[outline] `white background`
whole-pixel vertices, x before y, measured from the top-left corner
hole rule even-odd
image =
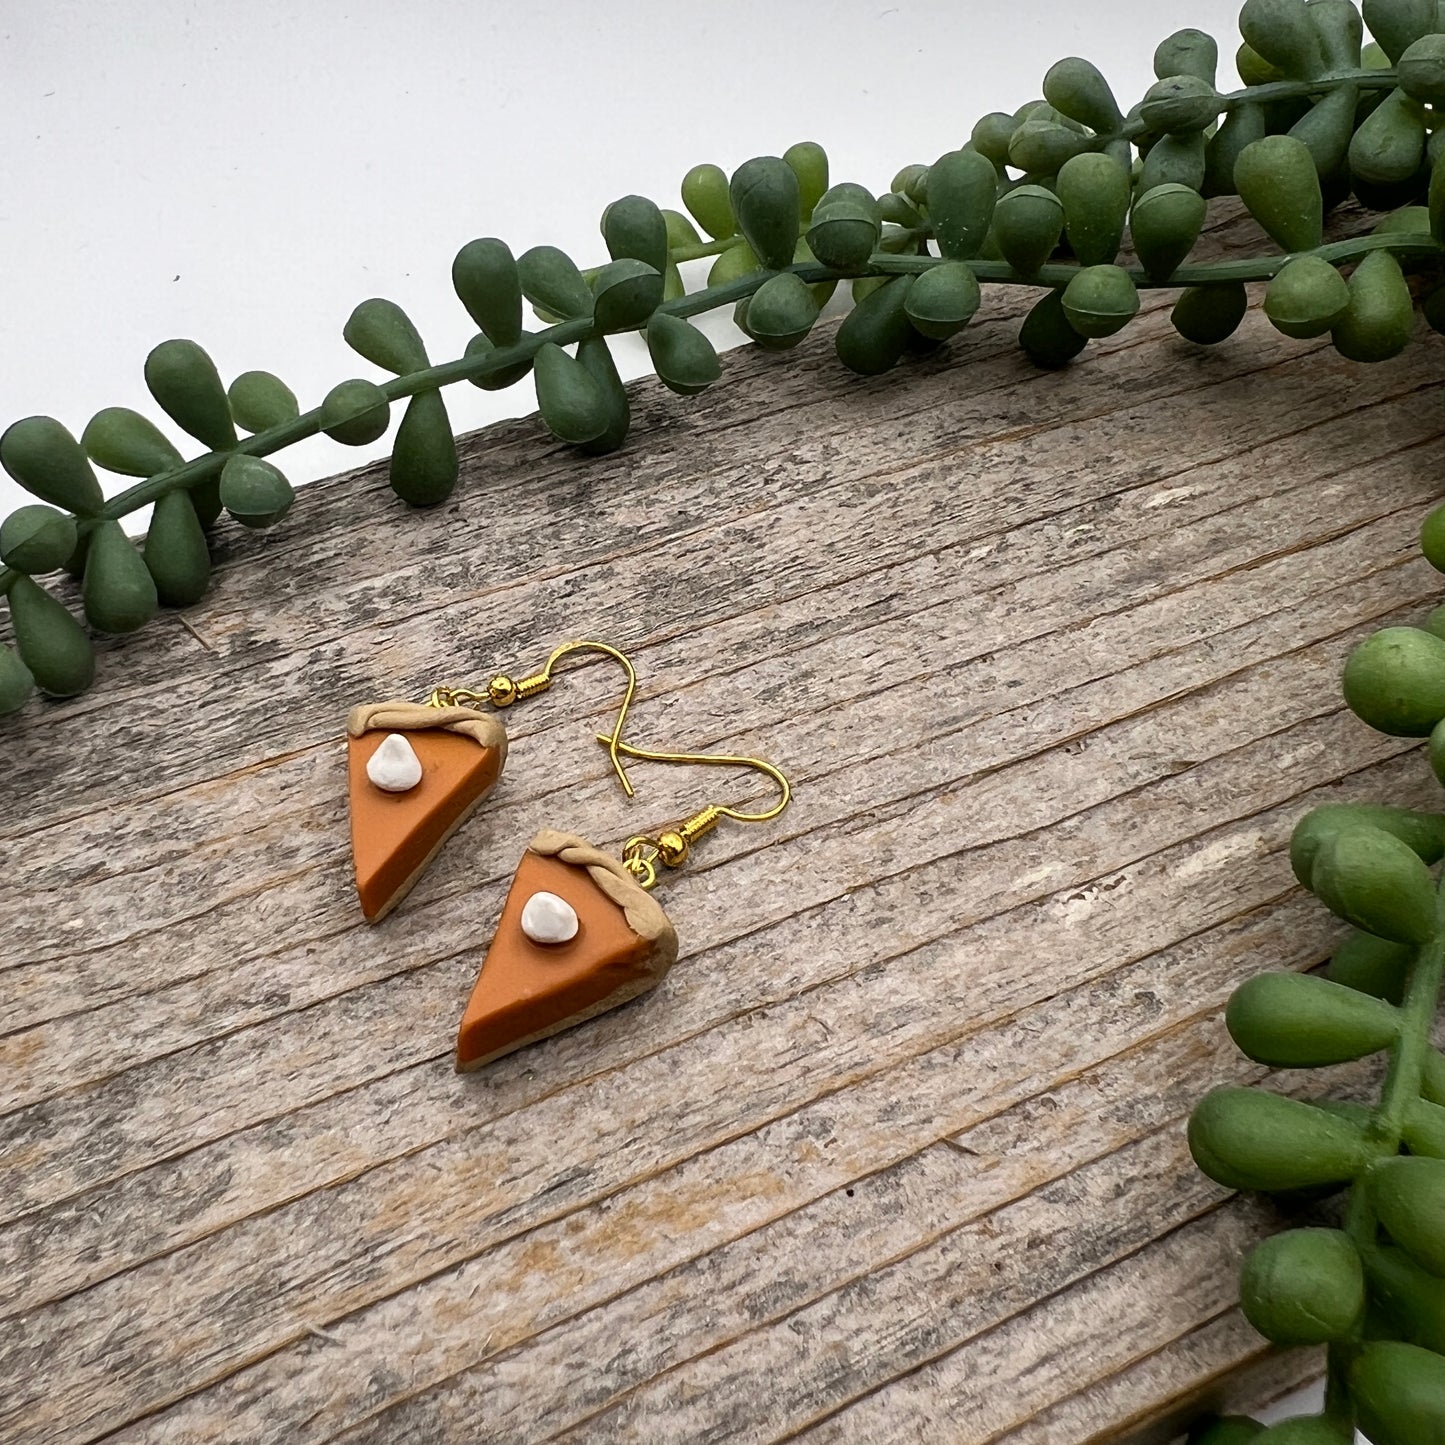
[[[1126,110],[1152,81],[1151,52],[1165,33],[1190,24],[1220,39],[1222,80],[1234,81],[1235,0],[1019,0],[984,5],[961,0],[804,4],[762,0],[522,4],[466,0],[0,0],[0,426],[37,411],[60,417],[76,434],[102,405],[130,405],[164,421],[144,390],[141,367],[149,347],[170,336],[196,339],[210,351],[226,379],[255,366],[279,372],[309,409],[341,378],[378,373],[342,343],[341,325],[363,297],[385,295],[409,311],[437,362],[457,356],[474,329],[449,288],[450,258],[467,239],[499,234],[517,251],[546,241],[588,266],[606,258],[597,223],[606,202],[634,191],[676,208],[680,176],[704,159],[728,169],[809,138],[828,148],[834,180],[854,179],[880,192],[903,163],[929,161],[966,140],[977,116],[1037,97],[1048,64],[1074,53],[1100,64]],[[459,385],[446,393],[458,431],[535,409],[529,382],[499,394]],[[318,437],[276,458],[298,483],[387,452],[387,442],[352,450]],[[618,356],[626,375],[645,369],[645,350],[633,341]],[[0,516],[28,498],[0,475]],[[722,320],[710,329],[718,341],[742,339]]]

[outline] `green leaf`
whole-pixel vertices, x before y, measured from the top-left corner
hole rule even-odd
[[[1342,1184],[1364,1169],[1380,1152],[1362,1127],[1313,1105],[1255,1089],[1223,1087],[1207,1093],[1193,1111],[1188,1128],[1189,1147],[1196,1163],[1207,1176],[1229,1188],[1270,1192],[1284,1192]]]
[[[156,585],[140,554],[117,521],[106,520],[97,524],[90,534],[82,590],[84,610],[91,625],[103,632],[123,634],[137,630],[154,616],[158,605]]]
[[[1426,631],[1409,627],[1391,627],[1375,632],[1348,655],[1343,677],[1345,701],[1352,711],[1372,728],[1392,736],[1426,737],[1445,716],[1445,641]]]
[[[1241,104],[1227,114],[1214,135],[1206,141],[1204,174],[1199,189],[1206,198],[1237,193],[1235,170],[1239,157],[1247,147],[1265,137],[1269,126],[1265,110],[1261,104]]]
[[[278,377],[263,370],[251,370],[238,375],[231,384],[228,395],[231,410],[237,423],[253,434],[294,421],[299,414],[299,407],[294,392]]]
[[[1035,364],[1049,369],[1065,365],[1085,349],[1089,340],[1071,325],[1064,311],[1061,290],[1050,290],[1036,302],[1023,322],[1019,335],[1020,346]]]
[[[0,647],[0,715],[7,715],[16,711],[26,702],[34,688],[34,679],[29,670],[14,652],[9,647]]]
[[[480,238],[464,245],[453,261],[452,280],[455,291],[475,323],[494,345],[501,347],[516,344],[522,337],[522,292],[518,265],[507,243],[497,238]]]
[[[1445,1437],[1445,1357],[1417,1346],[1400,1342],[1378,1341],[1365,1344],[1349,1368],[1350,1395],[1356,1407],[1358,1422],[1365,1434],[1379,1445],[1438,1445]]]
[[[20,507],[0,524],[0,562],[19,571],[34,576],[62,568],[75,549],[78,537],[75,519],[71,515],[42,504],[32,504]]]
[[[1429,940],[1435,932],[1434,888],[1429,871],[1417,854],[1405,843],[1383,829],[1362,825],[1341,830],[1324,840],[1315,853],[1308,886],[1338,917],[1376,936],[1404,943],[1420,944]]]
[[[1067,161],[1059,171],[1056,183],[1058,197],[1063,207],[1066,235],[1081,268],[1113,263],[1119,248],[1132,192],[1130,176],[1110,156],[1095,152],[1077,156]]]
[[[945,261],[916,277],[906,300],[905,311],[913,327],[926,337],[936,340],[945,340],[963,330],[976,312],[981,302],[981,291],[973,270],[962,261]]]
[[[743,235],[765,268],[777,270],[790,266],[800,224],[800,188],[797,175],[785,161],[778,157],[764,156],[745,161],[732,176],[729,189],[731,205]]]
[[[395,437],[389,467],[389,482],[394,493],[412,506],[423,507],[436,505],[451,495],[460,473],[456,444],[444,401],[439,390],[433,389],[416,393],[408,403]]]
[[[1274,327],[1283,334],[1296,339],[1309,339],[1329,332],[1346,315],[1350,300],[1349,288],[1335,267],[1318,255],[1302,255],[1288,261],[1267,285],[1264,306],[1265,315]]]
[[[604,337],[594,336],[579,341],[576,361],[590,374],[601,390],[608,412],[608,424],[599,435],[581,444],[581,449],[590,454],[606,454],[622,446],[630,426],[630,407],[625,387],[616,368],[609,346]]]
[[[1415,41],[1437,29],[1438,13],[1435,0],[1362,0],[1363,22],[1392,65],[1396,64]]]
[[[716,240],[727,239],[736,233],[737,225],[732,206],[728,177],[717,165],[701,164],[688,171],[681,184],[681,196],[686,208],[710,237]]]
[[[1246,43],[1265,61],[1286,76],[1302,79],[1312,78],[1323,70],[1325,62],[1318,32],[1310,20],[1305,0],[1246,0],[1239,15],[1239,27]]]
[[[325,397],[319,410],[322,430],[333,439],[347,445],[364,445],[379,439],[386,431],[389,424],[389,403],[383,390],[373,382],[363,379],[353,379],[337,384]]]
[[[483,390],[494,391],[505,389],[529,374],[532,368],[532,361],[528,358],[485,375],[468,378],[472,384]],[[485,333],[480,333],[467,344],[464,354],[468,357],[488,354],[498,349]]]
[[[1045,75],[1043,83],[1044,97],[1055,110],[1097,132],[1109,133],[1119,130],[1124,120],[1109,84],[1097,67],[1079,57],[1069,57],[1056,62]]]
[[[701,238],[691,220],[681,212],[672,209],[664,208],[661,213],[666,224],[668,244],[670,251],[701,244]]]
[[[835,335],[835,347],[840,360],[851,370],[862,375],[876,375],[887,371],[900,359],[913,331],[905,307],[914,278],[904,275],[894,277],[860,301],[844,319]]]
[[[1181,294],[1171,312],[1171,320],[1178,333],[1186,339],[1197,344],[1212,345],[1227,339],[1239,326],[1248,309],[1248,296],[1244,283],[1225,283],[1187,288]]]
[[[1424,35],[1412,43],[1402,55],[1398,64],[1398,74],[1400,89],[1417,101],[1434,105],[1445,102],[1445,34]]]
[[[741,239],[737,244],[731,246],[716,257],[710,270],[707,283],[709,288],[723,286],[761,269],[761,265],[751,247]]]
[[[1403,1000],[1409,969],[1417,952],[1413,946],[1379,938],[1367,933],[1355,931],[1333,954],[1326,972],[1328,979],[1343,986],[1396,1005]]]
[[[1389,186],[1408,181],[1417,173],[1424,159],[1427,135],[1425,111],[1421,103],[1401,89],[1395,89],[1368,115],[1355,131],[1348,148],[1348,158],[1352,175],[1361,181],[1377,186]]]
[[[21,659],[39,687],[53,696],[68,697],[82,693],[93,681],[95,665],[94,650],[84,630],[68,610],[48,592],[27,576],[20,576],[11,586],[8,597],[17,648]]]
[[[1348,281],[1349,305],[1344,315],[1335,325],[1331,333],[1334,346],[1339,353],[1351,360],[1364,363],[1383,361],[1400,353],[1410,341],[1415,326],[1416,314],[1408,284],[1397,260],[1387,251],[1372,251],[1363,256]]]
[[[625,257],[599,268],[593,283],[595,324],[606,333],[641,327],[663,301],[663,279],[661,271],[640,260]]]
[[[152,577],[160,604],[169,607],[190,606],[204,596],[210,581],[211,559],[205,533],[190,496],[186,491],[177,489],[166,493],[156,502],[143,548],[144,562]]]
[[[1275,972],[1258,975],[1236,989],[1229,1002],[1225,1020],[1233,1041],[1251,1059],[1274,1067],[1309,1068],[1351,1061],[1388,1048],[1399,1036],[1400,1018],[1395,1007],[1336,982],[1308,975]]]
[[[1382,830],[1403,841],[1425,864],[1432,864],[1445,856],[1445,816],[1393,806],[1352,804],[1327,804],[1312,809],[1295,825],[1290,842],[1291,867],[1300,883],[1309,888],[1318,851],[1340,832],[1364,826]]]
[[[84,430],[81,440],[86,451],[93,460],[106,469],[120,474],[147,477],[170,471],[183,465],[183,458],[174,446],[147,418],[128,408],[111,406],[97,413]]]
[[[428,365],[425,348],[414,325],[398,305],[384,298],[371,298],[356,305],[343,330],[343,335],[348,344],[363,357],[384,369],[400,375],[425,369]]]
[[[1272,1343],[1289,1346],[1322,1344],[1349,1338],[1361,1322],[1366,1307],[1365,1278],[1360,1255],[1347,1235],[1338,1229],[1304,1228],[1288,1230],[1256,1244],[1245,1260],[1241,1281],[1241,1306],[1248,1321]]]
[[[104,505],[103,494],[83,448],[61,423],[51,417],[33,416],[14,422],[0,437],[0,465],[21,487],[43,500],[83,516],[96,514]]]
[[[540,347],[534,360],[534,373],[539,406],[544,423],[561,441],[580,446],[601,437],[612,422],[611,408],[602,387],[588,369],[553,343],[547,342]]]
[[[225,387],[209,354],[193,340],[173,339],[158,344],[148,355],[144,368],[146,384],[155,400],[176,424],[211,450],[223,451],[234,447],[238,440]]]
[[[559,318],[568,319],[588,318],[592,315],[594,299],[592,291],[571,258],[557,248],[550,246],[536,246],[525,252],[517,261],[522,292],[533,305]]]
[[[1445,1291],[1445,1160],[1398,1157],[1382,1160],[1372,1167],[1369,1177],[1370,1199],[1377,1216],[1394,1241],[1424,1269],[1442,1278],[1441,1289]]]
[[[1138,293],[1131,277],[1122,268],[1112,265],[1095,265],[1082,268],[1070,281],[1062,296],[1063,310],[1070,325],[1084,337],[1101,338],[1116,334],[1137,314],[1140,304]]]
[[[1187,258],[1198,238],[1206,216],[1207,204],[1197,191],[1181,185],[1163,185],[1142,193],[1134,203],[1130,223],[1131,236],[1141,264],[1152,281],[1166,281]]]
[[[994,164],[977,150],[962,149],[945,153],[930,167],[928,185],[928,209],[940,251],[945,259],[964,261],[977,257],[987,236],[997,199],[998,177]]]
[[[1196,190],[1202,189],[1206,172],[1207,142],[1203,134],[1164,135],[1149,150],[1138,175],[1137,189],[1141,192],[1166,184],[1181,184]]]
[[[720,362],[713,344],[701,331],[683,318],[660,312],[651,316],[646,329],[646,337],[652,362],[659,378],[668,388],[681,395],[695,395],[717,380],[720,374]]]
[[[813,254],[823,265],[846,274],[857,272],[865,267],[878,244],[881,228],[881,219],[876,199],[862,187],[851,183],[841,183],[826,192],[815,206],[807,235],[807,244]]]
[[[811,217],[819,199],[829,190],[829,164],[827,155],[822,146],[815,142],[806,141],[793,144],[784,152],[783,159],[793,170],[798,179],[800,198],[800,213],[804,221]]]
[[[1023,277],[1034,276],[1057,248],[1063,230],[1064,208],[1058,196],[1040,186],[1026,184],[1009,191],[999,199],[994,210],[992,233],[1005,260]]]
[[[1312,105],[1311,109],[1290,128],[1289,135],[1303,143],[1309,150],[1318,175],[1324,177],[1334,174],[1345,161],[1354,132],[1359,96],[1358,88],[1350,85],[1340,85],[1326,92]]]
[[[1160,79],[1149,88],[1140,106],[1139,116],[1151,131],[1163,135],[1192,135],[1204,130],[1215,122],[1225,107],[1221,97],[1210,82],[1191,75],[1183,74]]]
[[[603,236],[610,256],[616,261],[630,258],[642,262],[660,274],[665,270],[668,260],[669,241],[667,223],[661,211],[653,201],[638,195],[628,195],[611,204],[605,212],[602,225]]]
[[[1249,144],[1238,154],[1233,177],[1235,186],[1253,216],[1285,252],[1311,251],[1322,243],[1323,201],[1319,179],[1310,150],[1302,141],[1290,136],[1270,135]]]
[[[1173,33],[1160,42],[1153,55],[1153,68],[1156,78],[1161,79],[1184,74],[1192,75],[1213,85],[1216,78],[1218,58],[1218,47],[1212,36],[1196,29],[1187,28]]]
[[[1013,133],[1019,124],[1012,115],[1001,112],[992,112],[980,118],[971,131],[969,145],[993,164],[1000,172],[1008,162],[1010,145]]]
[[[768,279],[747,302],[745,331],[767,350],[785,350],[797,345],[805,338],[818,318],[819,308],[808,286],[793,272],[781,272]]]
[[[227,512],[238,522],[247,527],[261,529],[275,524],[285,516],[294,501],[294,490],[278,468],[261,458],[239,453],[229,458],[222,471],[220,481],[220,499]]]

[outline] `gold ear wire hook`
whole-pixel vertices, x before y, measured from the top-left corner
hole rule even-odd
[[[654,860],[673,868],[681,866],[688,856],[695,841],[709,832],[725,817],[744,823],[758,823],[770,821],[782,813],[791,800],[791,785],[780,769],[765,760],[741,755],[671,753],[639,748],[604,734],[597,734],[598,743],[612,745],[629,758],[665,763],[747,767],[763,773],[779,787],[779,798],[769,809],[748,813],[730,805],[712,803],[654,837],[638,835],[628,839],[623,848],[624,861],[643,887],[651,887],[656,880]]]
[[[561,659],[571,653],[581,651],[595,651],[610,657],[622,665],[628,677],[627,688],[612,733],[598,736],[607,745],[614,769],[625,794],[630,798],[634,796],[634,789],[618,754],[625,747],[620,740],[621,732],[636,691],[637,681],[633,665],[621,651],[602,642],[591,640],[577,640],[565,643],[554,650],[539,673],[515,681],[504,673],[492,678],[486,688],[486,698],[494,706],[501,709],[547,690],[552,685],[554,669]]]

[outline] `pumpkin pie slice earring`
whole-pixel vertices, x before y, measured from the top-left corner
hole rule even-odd
[[[762,772],[778,786],[780,796],[771,807],[754,813],[715,803],[652,836],[630,837],[616,857],[574,835],[549,829],[538,834],[527,848],[513,878],[498,927],[463,1015],[457,1039],[456,1068],[465,1072],[612,1009],[657,986],[677,957],[678,941],[673,926],[651,891],[659,879],[658,865],[677,869],[688,859],[693,843],[727,818],[746,823],[772,821],[790,801],[790,785],[780,770],[763,760],[737,756],[653,752],[619,742],[615,735],[598,737],[614,754],[657,762],[748,767]]]
[[[414,885],[438,851],[494,787],[507,755],[507,734],[499,718],[477,706],[505,707],[550,688],[557,663],[565,656],[583,650],[601,651],[622,663],[628,675],[627,692],[609,745],[619,778],[631,790],[617,753],[621,728],[636,687],[635,671],[626,656],[601,642],[567,642],[553,652],[541,672],[517,681],[499,675],[482,691],[457,688],[436,688],[426,703],[398,700],[357,706],[348,716],[348,773],[352,847],[357,890],[365,919],[374,923],[387,915]]]

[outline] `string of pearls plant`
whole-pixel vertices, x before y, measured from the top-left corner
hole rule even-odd
[[[589,271],[545,244],[517,256],[495,237],[468,242],[452,264],[455,292],[480,330],[461,358],[434,365],[408,316],[386,299],[362,301],[344,327],[347,343],[391,378],[344,380],[306,413],[279,376],[251,370],[226,385],[195,341],[163,341],[145,360],[145,382],[162,412],[206,450],[188,460],[148,418],[119,406],[98,412],[77,438],[52,417],[20,419],[0,437],[0,465],[37,499],[0,523],[0,590],[7,598],[15,647],[0,647],[0,713],[20,709],[34,688],[65,698],[90,686],[96,661],[88,630],[38,577],[64,569],[80,579],[85,622],[97,633],[133,633],[162,608],[194,604],[210,585],[212,532],[223,512],[248,528],[279,523],[295,497],[271,456],[318,431],[351,446],[379,440],[401,405],[388,474],[396,495],[418,508],[443,502],[458,482],[458,457],[441,389],[458,381],[498,390],[533,374],[543,421],[561,441],[596,454],[622,445],[630,411],[606,338],[641,330],[660,380],[679,395],[698,394],[720,376],[717,353],[689,318],[724,305],[758,346],[783,351],[804,340],[837,284],[850,282],[854,305],[835,334],[842,365],[869,376],[946,342],[974,317],[983,283],[1039,288],[1018,340],[1037,364],[1057,368],[1132,321],[1145,288],[1173,290],[1173,326],[1201,346],[1231,336],[1247,309],[1246,282],[1264,282],[1267,319],[1289,337],[1329,336],[1342,355],[1364,363],[1392,357],[1411,342],[1418,302],[1430,326],[1445,332],[1445,1],[1363,0],[1363,18],[1351,0],[1245,0],[1236,63],[1244,88],[1218,92],[1216,41],[1195,29],[1168,36],[1153,57],[1157,83],[1125,114],[1094,64],[1069,57],[1047,71],[1040,100],[978,120],[967,143],[926,165],[905,165],[884,195],[830,177],[826,154],[813,142],[724,171],[701,164],[682,179],[683,213],[634,194],[608,205],[600,223],[609,260]],[[1445,896],[1429,869],[1445,855],[1445,815],[1387,807],[1333,806],[1313,811],[1296,830],[1291,857],[1301,882],[1357,930],[1322,977],[1277,972],[1249,981],[1229,1003],[1227,1026],[1246,1055],[1275,1068],[1311,1068],[1385,1054],[1385,1081],[1376,1107],[1231,1087],[1205,1097],[1190,1120],[1190,1144],[1200,1168],[1224,1185],[1306,1201],[1318,1222],[1271,1237],[1245,1260],[1241,1294],[1247,1317],[1273,1342],[1328,1346],[1325,1413],[1268,1427],[1239,1418],[1201,1422],[1193,1445],[1342,1445],[1358,1424],[1379,1445],[1438,1445],[1445,1440],[1445,1055],[1431,1046],[1445,964]],[[1346,665],[1346,699],[1362,719],[1389,734],[1430,737],[1430,761],[1445,783],[1445,608],[1420,628],[1388,628],[1361,645]],[[1273,244],[1256,258],[1191,265],[1209,197],[1237,194]],[[1384,215],[1371,235],[1325,245],[1323,216],[1350,195]],[[1423,526],[1425,554],[1445,572],[1445,507]],[[705,289],[686,293],[679,265],[713,257]],[[149,535],[134,544],[119,519],[153,502]],[[141,481],[107,499],[93,466]],[[1138,264],[1118,263],[1126,229]],[[524,297],[543,329],[524,330]]]

